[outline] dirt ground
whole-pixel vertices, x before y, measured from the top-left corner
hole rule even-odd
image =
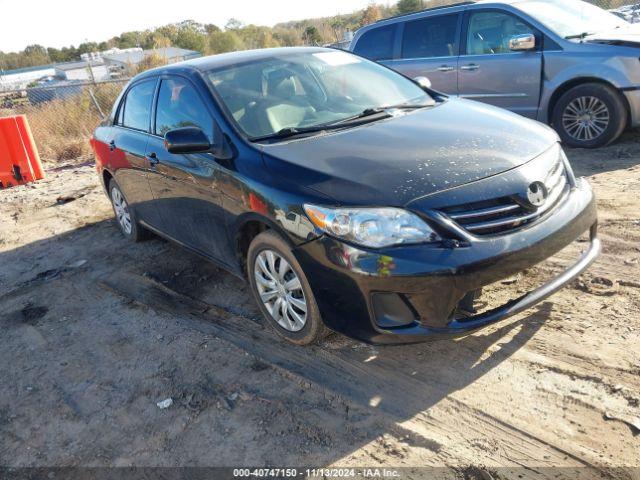
[[[45,181],[0,192],[0,466],[204,466],[271,465],[413,467],[436,466],[461,478],[469,478],[470,464],[494,472],[501,467],[522,468],[537,475],[558,478],[558,471],[545,467],[639,467],[640,459],[640,135],[636,131],[610,147],[594,151],[568,151],[576,173],[588,176],[598,195],[603,254],[584,277],[534,309],[465,338],[407,346],[373,347],[333,334],[321,347],[296,347],[279,340],[259,317],[246,283],[159,238],[131,246],[120,235],[92,164],[71,164],[49,169]],[[507,284],[514,290],[538,282],[555,268],[576,258],[578,246]],[[632,470],[616,470],[615,477],[633,478]],[[156,403],[171,397],[173,405],[161,410]]]

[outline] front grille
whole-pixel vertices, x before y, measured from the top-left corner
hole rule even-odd
[[[548,194],[546,201],[542,206],[534,210],[522,200],[518,200],[517,196],[508,196],[444,208],[442,211],[463,228],[474,235],[482,236],[503,234],[511,232],[533,222],[562,202],[566,196],[569,190],[565,168],[562,160],[558,160],[549,171],[544,181]]]

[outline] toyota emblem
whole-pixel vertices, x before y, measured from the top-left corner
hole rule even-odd
[[[530,184],[527,189],[527,199],[530,204],[535,207],[539,207],[543,205],[546,200],[548,195],[548,191],[545,185],[541,181],[537,181]]]

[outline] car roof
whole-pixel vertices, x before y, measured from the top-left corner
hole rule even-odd
[[[148,70],[137,75],[135,78],[139,79],[166,73],[187,73],[196,71],[203,72],[256,60],[276,58],[282,58],[291,55],[303,53],[315,53],[325,51],[336,51],[333,49],[318,47],[280,47],[278,48],[272,48],[238,51],[196,58],[163,66]]]
[[[530,0],[467,0],[461,2],[438,6],[417,11],[381,19],[373,23],[364,26],[356,31],[356,38],[360,34],[368,30],[376,28],[387,24],[391,24],[423,18],[426,15],[436,11],[438,15],[444,15],[450,12],[456,12],[461,11],[478,6],[489,6],[512,5],[529,1]]]

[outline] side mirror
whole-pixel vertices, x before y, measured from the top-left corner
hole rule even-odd
[[[418,84],[421,88],[426,89],[431,89],[432,85],[430,80],[426,77],[422,76],[419,76],[414,78],[413,77],[413,81]]]
[[[509,49],[515,51],[531,50],[535,49],[535,36],[532,34],[523,34],[512,36],[509,40]]]
[[[211,151],[212,146],[207,136],[200,128],[194,127],[183,127],[166,132],[164,139],[164,144],[167,151],[173,154],[203,153]]]

